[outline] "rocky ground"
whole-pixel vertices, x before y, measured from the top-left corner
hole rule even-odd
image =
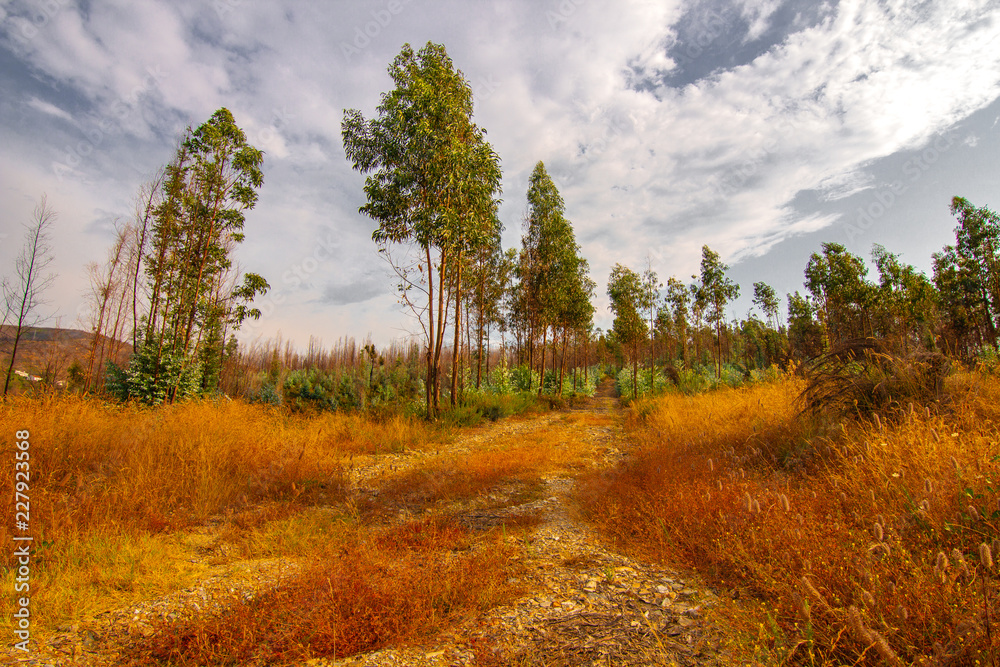
[[[546,474],[528,502],[517,502],[522,490],[517,483],[499,485],[481,496],[454,506],[421,508],[421,512],[446,512],[471,529],[482,530],[508,523],[518,516],[533,516],[534,529],[517,535],[526,573],[518,583],[526,593],[511,603],[470,619],[418,646],[392,647],[338,661],[318,659],[304,664],[320,666],[351,665],[356,667],[474,665],[726,665],[719,632],[712,622],[712,609],[719,599],[692,574],[640,562],[610,550],[588,526],[573,517],[572,498],[577,476],[587,470],[616,463],[630,450],[617,425],[614,400],[606,390],[584,405],[530,419],[506,420],[442,446],[442,450],[403,453],[355,460],[350,470],[351,484],[358,497],[377,495],[380,480],[426,463],[427,457],[499,447],[544,430],[574,444],[575,459],[554,474]],[[40,642],[39,649],[27,655],[10,650],[5,657],[14,665],[114,665],[122,647],[149,634],[152,621],[225,608],[226,601],[278,585],[297,570],[296,563],[274,558],[266,561],[241,561],[215,566],[209,577],[193,587],[156,600],[101,614],[89,622],[65,627]],[[414,508],[398,507],[399,519],[408,516]],[[598,418],[588,420],[566,418],[588,413]],[[205,526],[209,535],[216,527]]]

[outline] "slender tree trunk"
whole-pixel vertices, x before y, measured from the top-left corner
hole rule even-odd
[[[428,316],[429,320],[428,329],[428,341],[426,357],[426,379],[425,392],[428,418],[433,420],[436,416],[433,405],[434,385],[433,371],[434,345],[434,283],[430,250],[429,246],[425,246],[427,265],[428,289]]]
[[[541,370],[540,375],[540,382],[538,394],[541,395],[544,390],[546,360],[547,340],[548,326],[546,325],[543,329],[543,335],[541,351],[541,361],[540,366]]]
[[[633,399],[638,399],[638,386],[637,382],[638,374],[639,346],[638,340],[636,341],[633,346]]]
[[[566,330],[564,328],[561,338],[561,353],[560,358],[559,381],[559,389],[558,394],[561,398],[563,394],[563,382],[565,362],[567,334]]]
[[[452,357],[452,362],[451,393],[450,401],[453,408],[457,405],[459,365],[459,354],[461,338],[461,308],[462,304],[461,297],[462,263],[461,250],[459,250],[456,256],[455,273],[455,311],[454,334],[454,345]]]
[[[445,297],[445,282],[447,263],[448,258],[445,249],[440,250],[440,262],[438,276],[438,320],[435,335],[434,375],[435,379],[433,397],[435,414],[439,412],[440,402],[440,391],[441,359],[446,322],[447,303]]]

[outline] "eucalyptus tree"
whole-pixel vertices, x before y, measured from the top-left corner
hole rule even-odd
[[[872,333],[869,313],[874,296],[874,287],[866,280],[867,269],[862,258],[852,254],[841,244],[829,242],[822,244],[822,254],[812,253],[805,270],[806,286],[819,308],[818,312],[827,337],[827,345],[832,345],[849,338],[863,337]]]
[[[755,282],[753,286],[754,290],[753,302],[760,310],[765,317],[767,324],[776,330],[778,329],[778,316],[779,300],[774,288],[763,282]]]
[[[740,288],[725,275],[729,267],[721,261],[720,256],[706,245],[702,249],[700,296],[708,306],[708,322],[715,325],[717,342],[717,356],[716,363],[717,377],[721,378],[722,360],[722,328],[725,317],[725,305],[739,296]]]
[[[444,342],[448,287],[454,292],[456,306],[461,302],[461,269],[464,255],[490,242],[499,233],[496,215],[501,176],[499,158],[485,138],[485,132],[472,122],[473,104],[471,87],[460,70],[456,70],[444,46],[429,42],[417,53],[406,43],[388,69],[396,88],[384,94],[373,119],[366,119],[357,109],[345,110],[341,129],[346,153],[355,170],[368,175],[364,188],[368,202],[358,209],[380,224],[372,239],[386,252],[394,244],[416,245],[422,256],[415,271],[407,267],[397,270],[402,279],[401,292],[417,314],[427,342],[426,351],[427,374],[426,395],[429,418],[437,415],[440,399],[440,361]],[[426,294],[425,308],[409,298],[409,290],[416,286]],[[456,313],[456,345],[461,321]]]
[[[515,251],[504,252],[497,237],[495,242],[484,245],[476,254],[471,266],[470,279],[472,287],[472,293],[468,301],[475,320],[476,343],[477,347],[476,360],[476,385],[477,389],[481,386],[485,364],[485,374],[489,376],[490,341],[493,330],[498,327],[503,334],[506,329],[503,308],[514,268]]]
[[[560,366],[558,379],[559,395],[562,395],[562,391],[566,352],[570,338],[588,334],[593,322],[594,309],[592,302],[596,285],[589,275],[589,262],[579,256],[579,247],[572,239],[572,229],[565,248],[566,252],[559,265],[559,269],[553,277],[552,287],[556,295],[558,306],[554,323],[559,332],[561,344]]]
[[[808,359],[823,353],[823,328],[821,323],[817,318],[818,308],[814,301],[807,295],[803,295],[797,292],[787,295],[788,313],[788,335],[791,352],[794,356],[800,359]]]
[[[259,318],[261,312],[250,305],[254,297],[267,291],[267,281],[255,273],[244,274],[242,283],[226,278],[232,275],[231,251],[244,240],[245,211],[254,208],[263,179],[263,152],[250,145],[228,109],[221,108],[195,130],[188,129],[172,162],[165,170],[160,201],[152,211],[152,220],[143,240],[149,244],[143,260],[149,291],[149,310],[146,316],[143,339],[133,355],[119,393],[155,404],[214,387],[204,385],[201,369],[210,346],[219,355],[226,342],[220,332],[238,328],[246,318]]]
[[[958,225],[955,229],[956,245],[947,247],[935,260],[943,270],[955,273],[958,280],[959,292],[967,310],[968,317],[981,329],[980,338],[987,340],[995,349],[999,349],[997,322],[1000,315],[1000,215],[986,207],[976,207],[963,197],[954,197],[951,204],[951,213],[957,217]]]
[[[650,389],[652,390],[654,386],[655,363],[654,358],[655,321],[657,309],[660,301],[660,293],[663,286],[647,258],[647,267],[642,276],[642,284],[643,288],[641,306],[648,314],[649,328],[649,363]]]
[[[942,336],[948,353],[963,356],[970,356],[973,351],[985,344],[986,314],[982,306],[981,290],[977,288],[977,282],[966,261],[961,258],[953,246],[947,246],[941,252],[933,254],[933,280],[938,292],[943,324]]]
[[[545,169],[544,162],[538,161],[531,175],[527,194],[528,208],[517,272],[521,294],[516,304],[524,311],[521,317],[527,328],[526,337],[529,349],[529,368],[534,366],[534,343],[541,334],[541,356],[540,369],[543,389],[546,363],[545,355],[550,328],[555,342],[556,335],[565,335],[573,329],[582,327],[585,319],[589,324],[588,307],[593,288],[587,276],[588,265],[581,259],[571,224],[564,216],[565,205],[561,195]]]
[[[872,251],[872,258],[880,277],[876,292],[874,315],[877,319],[878,329],[881,336],[895,339],[904,352],[912,345],[928,349],[935,349],[934,326],[937,320],[938,293],[933,284],[924,274],[911,265],[900,262],[898,255],[889,252],[882,245],[874,244]]]
[[[640,347],[646,336],[646,326],[641,312],[644,301],[644,288],[641,277],[631,269],[620,264],[616,263],[612,269],[607,286],[607,293],[611,301],[610,308],[614,312],[613,331],[616,339],[631,350],[632,372],[632,390],[633,398],[638,397],[638,365],[640,353]]]
[[[665,303],[670,305],[672,323],[679,343],[682,365],[687,368],[688,362],[688,342],[691,313],[691,305],[692,293],[685,284],[675,277],[668,278],[665,299]]]

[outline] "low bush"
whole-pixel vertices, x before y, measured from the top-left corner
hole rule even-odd
[[[821,414],[835,418],[869,418],[874,414],[885,416],[890,413],[898,413],[913,403],[923,406],[939,402],[942,397],[944,379],[950,369],[949,361],[942,354],[922,352],[904,356],[895,353],[887,342],[877,339],[866,338],[849,340],[839,344],[826,353],[806,363],[801,369],[808,382],[802,396],[805,410],[815,415]]]

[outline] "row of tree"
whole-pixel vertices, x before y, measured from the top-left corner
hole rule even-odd
[[[902,355],[929,350],[968,360],[987,349],[998,350],[1000,309],[1000,216],[986,207],[977,207],[962,197],[953,198],[950,210],[957,220],[956,243],[933,255],[933,275],[929,277],[877,243],[872,249],[871,262],[878,274],[877,282],[868,279],[869,268],[864,259],[837,243],[825,243],[810,257],[804,271],[805,294],[797,291],[787,296],[787,323],[779,322],[779,299],[774,289],[763,282],[754,283],[753,302],[759,312],[751,312],[746,319],[726,321],[723,308],[739,295],[739,287],[724,275],[728,268],[708,246],[703,247],[700,280],[689,285],[670,277],[665,290],[650,267],[641,275],[625,266],[613,267],[607,290],[615,317],[611,338],[626,348],[633,365],[633,388],[636,383],[639,362],[645,355],[651,375],[658,363],[667,368],[684,368],[711,361],[720,377],[724,362],[736,362],[743,373],[771,364],[811,358],[851,339],[876,338],[887,342]]]
[[[263,152],[251,146],[227,109],[221,108],[195,130],[188,128],[171,163],[156,177],[139,190],[133,218],[115,224],[115,239],[103,264],[90,264],[89,318],[94,337],[86,367],[77,371],[84,390],[106,390],[122,399],[132,398],[153,404],[218,389],[225,356],[234,352],[237,344],[234,334],[244,320],[261,316],[251,305],[253,298],[269,289],[266,280],[254,273],[240,275],[231,258],[232,249],[243,240],[244,212],[254,207],[262,181]]]
[[[490,373],[490,362],[527,366],[529,388],[543,391],[548,373],[560,392],[566,368],[587,368],[593,358],[630,362],[633,392],[638,389],[640,365],[648,367],[650,388],[656,373],[711,366],[717,379],[729,363],[745,374],[754,369],[814,356],[845,340],[867,336],[890,340],[900,351],[939,350],[968,358],[987,346],[997,349],[1000,312],[1000,216],[955,197],[956,243],[935,254],[932,279],[877,244],[871,258],[880,278],[869,282],[866,262],[838,243],[825,243],[804,268],[806,293],[787,294],[787,321],[780,322],[778,293],[765,283],[754,283],[755,312],[740,320],[727,320],[726,308],[740,293],[717,252],[703,246],[700,271],[689,284],[672,276],[664,286],[651,265],[641,273],[616,263],[606,286],[615,322],[607,334],[593,328],[595,285],[566,214],[565,202],[540,160],[529,179],[521,248],[502,249],[499,217],[501,161],[473,119],[472,89],[440,45],[429,43],[417,53],[407,44],[388,69],[396,88],[383,95],[373,119],[356,110],[345,110],[342,132],[347,157],[366,178],[364,213],[379,223],[372,239],[397,275],[399,295],[419,321],[426,380],[423,387],[429,417],[439,413],[444,395],[455,405],[466,377],[478,387]],[[154,403],[217,389],[227,359],[232,367],[273,366],[276,360],[239,361],[234,333],[246,318],[260,316],[251,301],[269,287],[261,275],[239,273],[229,255],[243,239],[244,212],[254,207],[263,180],[261,151],[251,146],[227,109],[219,109],[203,126],[187,131],[171,164],[139,193],[133,218],[116,226],[116,238],[103,265],[90,265],[93,345],[82,376],[83,389],[100,390],[109,363],[111,393]],[[6,317],[14,313],[19,325],[39,293],[39,283],[24,278],[25,292],[5,285]],[[17,267],[38,279],[32,258],[46,256],[44,229],[53,215],[43,206],[36,216],[38,234]],[[352,343],[333,358],[309,351],[312,365],[343,365],[365,355],[371,368],[380,356],[372,345],[358,353]]]
[[[521,253],[504,252],[499,239],[503,228],[498,216],[501,175],[500,160],[486,139],[486,132],[472,121],[472,88],[441,45],[429,43],[417,53],[407,44],[388,69],[396,88],[384,95],[374,118],[367,119],[357,110],[346,110],[342,124],[345,153],[357,171],[368,176],[364,187],[368,202],[359,209],[379,224],[372,237],[400,280],[398,286],[402,300],[418,318],[425,344],[427,374],[426,397],[428,413],[432,418],[440,409],[443,383],[442,360],[449,324],[452,331],[450,397],[453,406],[458,399],[463,333],[471,356],[471,334],[476,338],[477,383],[481,381],[483,360],[488,360],[491,328],[497,327],[503,336],[510,330],[528,353],[529,366],[538,366],[544,379],[548,345],[561,350],[559,370],[562,375],[569,343],[589,334],[593,313],[591,302],[594,286],[565,212],[564,202],[541,162],[536,165],[530,182]]]

